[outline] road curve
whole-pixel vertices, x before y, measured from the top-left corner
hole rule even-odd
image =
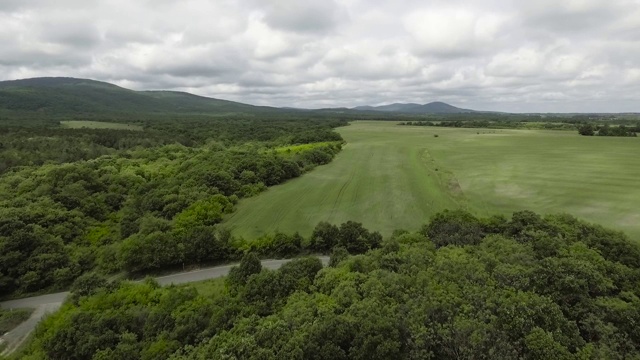
[[[24,308],[35,308],[35,310],[29,319],[24,322],[10,332],[0,336],[0,344],[6,343],[7,346],[1,355],[7,355],[17,349],[33,330],[40,320],[47,314],[57,311],[69,294],[69,292],[56,293],[26,298],[0,302],[0,307],[5,309]],[[239,264],[233,264],[167,275],[154,278],[162,286],[173,284],[182,284],[223,277],[227,275],[232,267]],[[283,259],[281,260],[261,260],[262,267],[274,270],[293,259]],[[329,257],[325,256],[317,256],[326,267],[329,261]]]

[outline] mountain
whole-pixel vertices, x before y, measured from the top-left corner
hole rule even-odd
[[[392,116],[396,114],[439,114],[470,113],[474,110],[461,109],[441,102],[434,102],[424,105],[411,103],[405,104],[399,103],[375,107],[371,106],[362,106],[351,109],[345,108],[318,109],[314,110],[295,108],[279,108],[258,106],[194,95],[186,92],[168,91],[134,91],[101,81],[64,77],[48,77],[6,81],[0,81],[0,117],[35,117],[56,119],[65,118],[73,118],[86,119],[90,118],[141,117],[156,117],[160,115],[212,115],[253,114],[281,116],[285,114],[297,114],[304,113],[308,116],[332,114],[360,116],[371,116],[376,112],[385,112]]]
[[[442,102],[432,102],[424,105],[413,103],[397,103],[375,107],[373,106],[360,106],[353,108],[353,110],[364,111],[394,112],[398,113],[417,114],[443,114],[466,113],[476,112],[473,110],[459,108]]]
[[[35,78],[29,79],[0,82],[0,111],[23,113],[29,113],[34,112],[61,116],[66,115],[99,114],[105,115],[112,114],[206,114],[249,113],[271,111],[279,111],[275,108],[254,106],[235,102],[199,96],[183,92],[167,91],[135,91],[123,88],[109,83],[85,79],[67,78]]]

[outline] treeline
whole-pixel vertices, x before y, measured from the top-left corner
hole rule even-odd
[[[177,143],[187,146],[193,146],[193,141],[188,137],[164,133],[100,129],[102,130],[83,129],[33,128],[0,127],[0,174],[14,167],[23,166],[38,166],[48,163],[64,163],[94,159],[98,157],[136,148],[148,148]]]
[[[21,166],[38,166],[47,163],[57,164],[94,159],[100,156],[114,154],[131,149],[152,148],[172,144],[179,144],[189,147],[200,147],[211,141],[220,141],[226,146],[236,145],[247,142],[260,142],[266,147],[327,141],[342,141],[341,136],[331,129],[347,124],[341,120],[311,120],[305,119],[275,120],[255,119],[245,115],[231,118],[184,117],[167,120],[161,119],[141,121],[133,119],[122,122],[138,124],[144,127],[144,131],[136,131],[101,129],[63,129],[58,122],[48,124],[37,120],[29,120],[9,122],[0,121],[0,174],[14,167]]]
[[[555,130],[573,130],[577,129],[580,135],[589,136],[607,136],[630,137],[636,137],[638,132],[640,132],[640,125],[633,126],[602,124],[587,122],[582,118],[561,118],[559,122],[546,122],[532,121],[496,120],[455,120],[431,121],[409,121],[397,123],[398,125],[405,126],[418,126],[441,127],[464,128],[514,129],[532,129]]]
[[[31,344],[21,358],[26,359],[350,359],[628,359],[640,357],[640,287],[640,246],[622,234],[563,215],[540,216],[528,211],[515,212],[510,220],[500,216],[479,219],[464,211],[449,211],[437,215],[417,233],[398,231],[382,242],[377,235],[355,236],[364,229],[354,225],[335,227],[321,223],[307,243],[322,249],[334,245],[329,268],[323,269],[318,258],[305,258],[292,261],[277,271],[265,270],[252,252],[226,278],[226,291],[213,297],[203,296],[190,287],[160,287],[152,281],[141,284],[108,282],[94,275],[85,275],[76,282],[71,301],[40,325]],[[354,245],[355,253],[372,248],[362,255],[349,255],[347,248],[355,238],[367,246]]]
[[[602,125],[586,124],[578,127],[578,131],[580,135],[587,136],[603,136],[626,137],[637,137],[637,132],[640,132],[640,125],[633,127],[628,127],[624,125],[614,126],[609,126],[608,124]]]
[[[228,234],[217,226],[240,198],[254,196],[268,187],[285,181],[330,161],[341,148],[341,138],[331,127],[342,123],[303,120],[275,122],[248,119],[236,122],[153,124],[153,131],[136,133],[95,130],[24,129],[3,134],[16,140],[13,146],[33,155],[36,164],[61,149],[53,144],[74,146],[74,137],[80,147],[101,143],[107,155],[100,156],[102,150],[87,155],[96,158],[65,163],[64,159],[49,160],[42,166],[9,167],[0,178],[0,293],[4,297],[41,291],[64,289],[83,273],[94,270],[106,274],[124,270],[136,271],[219,261],[235,257],[239,246]],[[35,152],[23,143],[30,141],[18,132],[52,135],[48,152],[46,142],[38,140],[41,152]],[[280,154],[275,149],[278,145],[312,142],[308,148],[294,154]],[[131,147],[125,144],[149,140],[149,144]],[[169,145],[169,133],[177,139]],[[179,139],[186,139],[190,144],[182,144]]]
[[[575,125],[570,122],[548,122],[536,123],[541,120],[538,118],[536,122],[532,121],[525,122],[509,120],[454,120],[434,122],[435,121],[416,121],[400,122],[399,125],[410,126],[429,126],[442,127],[465,128],[479,128],[502,129],[528,129],[535,128],[551,130],[571,130],[575,129]]]

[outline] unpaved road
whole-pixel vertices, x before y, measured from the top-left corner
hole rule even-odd
[[[70,292],[57,293],[7,301],[0,303],[0,307],[5,309],[22,308],[35,308],[35,310],[29,319],[21,324],[10,332],[0,336],[0,344],[6,343],[7,346],[1,355],[7,355],[17,349],[33,330],[38,323],[46,314],[54,312],[58,310]],[[238,264],[227,265],[215,267],[163,276],[154,278],[160,285],[181,284],[194,282],[226,276],[232,267]],[[277,269],[284,264],[290,261],[290,259],[284,259],[282,260],[265,260],[261,261],[263,268],[272,269]],[[330,257],[323,256],[319,256],[319,258],[326,267]]]

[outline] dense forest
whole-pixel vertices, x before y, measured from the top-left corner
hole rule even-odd
[[[327,119],[257,119],[248,115],[234,118],[186,116],[171,120],[141,121],[144,131],[131,131],[100,129],[62,129],[57,122],[33,120],[3,124],[0,129],[0,293],[4,297],[66,288],[81,274],[93,270],[107,274],[125,270],[132,272],[201,263],[212,263],[236,257],[246,247],[241,239],[232,239],[227,232],[217,227],[224,214],[231,213],[238,199],[251,196],[330,161],[341,148],[342,139],[332,128],[345,125],[344,121]],[[295,144],[309,144],[298,151],[284,151]]]
[[[627,359],[640,358],[640,246],[620,233],[577,220],[569,215],[551,215],[543,217],[528,211],[515,212],[510,219],[499,216],[479,219],[463,211],[449,211],[438,214],[416,234],[400,230],[384,240],[353,222],[336,227],[322,222],[308,239],[290,236],[308,247],[319,249],[333,248],[329,267],[325,269],[316,257],[294,260],[277,271],[262,269],[256,256],[249,252],[227,278],[224,292],[211,296],[200,295],[193,287],[160,287],[151,280],[142,283],[110,282],[95,274],[87,274],[75,281],[72,298],[56,313],[41,323],[30,346],[20,356],[25,359],[464,359]]]

